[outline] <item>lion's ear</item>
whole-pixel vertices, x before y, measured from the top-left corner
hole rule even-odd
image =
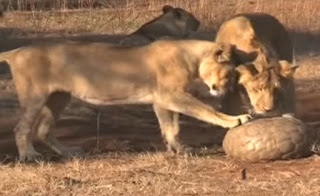
[[[285,60],[281,60],[279,61],[280,67],[280,72],[281,76],[283,76],[285,78],[292,78],[296,70],[299,66],[297,65],[293,65],[289,62]]]
[[[258,57],[254,60],[253,64],[254,63],[256,70],[258,70],[259,73],[263,73],[261,72],[265,71],[266,68],[270,67],[268,61],[268,57],[265,55],[266,54],[260,51],[262,49],[260,49],[257,56]]]
[[[174,8],[172,6],[168,5],[164,5],[162,9],[163,13],[166,13],[170,11],[174,10]]]
[[[231,62],[232,55],[234,50],[234,45],[229,44],[225,43],[218,43],[218,48],[215,52],[215,57],[218,63],[224,63]]]
[[[251,64],[247,65],[239,65],[236,69],[236,70],[238,74],[238,82],[239,84],[243,84],[250,80],[254,77],[254,73],[252,72],[255,72],[257,73],[256,67],[255,69],[254,65]]]
[[[227,43],[221,42],[217,44],[219,45],[219,46],[225,53],[232,54],[235,49],[235,45]]]

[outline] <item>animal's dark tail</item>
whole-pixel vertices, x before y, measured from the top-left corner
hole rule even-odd
[[[3,17],[4,15],[4,8],[1,4],[0,6],[0,17]]]

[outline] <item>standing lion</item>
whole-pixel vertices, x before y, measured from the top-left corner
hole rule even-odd
[[[234,75],[234,68],[230,63],[230,51],[226,45],[205,41],[186,40],[182,41],[169,41],[161,40],[145,46],[127,48],[108,44],[71,42],[50,44],[33,45],[6,52],[0,54],[0,61],[6,61],[10,67],[21,108],[21,116],[19,122],[14,131],[20,160],[34,160],[39,154],[33,147],[31,135],[33,131],[46,144],[57,153],[63,156],[72,156],[76,151],[63,145],[51,134],[50,130],[72,96],[91,104],[97,105],[132,104],[152,104],[160,126],[163,137],[169,151],[181,152],[185,150],[178,140],[179,128],[179,112],[209,123],[227,128],[237,126],[249,120],[249,115],[230,116],[219,112],[198,100],[185,91],[187,87],[195,78],[200,78],[210,89],[215,91],[218,95],[223,94],[232,86],[232,79]]]

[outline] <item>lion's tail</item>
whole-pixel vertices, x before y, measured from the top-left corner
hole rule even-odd
[[[9,61],[14,57],[12,56],[23,48],[18,48],[16,49],[0,53],[0,62],[7,62],[9,65],[10,63]]]

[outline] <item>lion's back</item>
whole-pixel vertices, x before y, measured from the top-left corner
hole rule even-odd
[[[247,53],[253,52],[258,50],[259,45],[269,46],[277,56],[278,60],[286,60],[292,63],[293,57],[293,48],[291,39],[289,34],[285,27],[281,24],[279,20],[272,16],[268,14],[262,13],[246,13],[244,14],[240,14],[233,17],[222,24],[217,34],[216,41],[219,42],[228,42],[235,45],[238,49]]]

